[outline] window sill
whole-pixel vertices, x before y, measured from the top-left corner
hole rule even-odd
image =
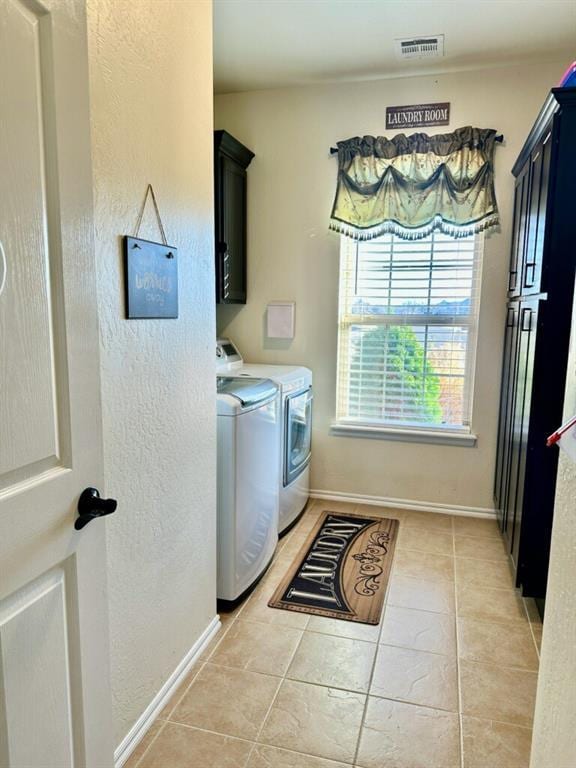
[[[333,423],[330,428],[330,434],[337,436],[377,439],[408,442],[449,445],[463,447],[475,447],[477,443],[477,436],[467,431],[428,430],[413,428],[400,428],[373,426],[364,424],[340,423]]]

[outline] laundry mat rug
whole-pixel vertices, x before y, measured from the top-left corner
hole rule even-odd
[[[339,514],[327,510],[320,518],[284,579],[278,587],[268,605],[273,607],[375,625],[379,623],[391,567],[399,523],[392,519]]]

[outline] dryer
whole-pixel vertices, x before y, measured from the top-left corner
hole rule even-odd
[[[279,455],[280,459],[279,476],[279,534],[285,533],[297,520],[303,511],[309,498],[313,392],[312,387],[313,379],[311,370],[302,366],[255,364],[244,363],[243,359],[235,345],[229,339],[219,338],[216,347],[217,371],[220,376],[233,376],[239,378],[267,378],[275,382],[280,388],[281,420]]]
[[[217,597],[222,600],[235,601],[258,580],[272,559],[278,540],[279,476],[279,387],[271,380],[260,378],[217,377]]]

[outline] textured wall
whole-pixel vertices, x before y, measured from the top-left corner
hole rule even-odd
[[[210,2],[183,0],[88,0],[96,229],[104,423],[106,491],[118,499],[118,512],[107,521],[113,694],[116,743],[123,737],[215,614],[215,442],[212,163],[212,39]],[[169,242],[179,248],[180,316],[177,320],[124,320],[121,234],[132,234],[148,181],[154,185]],[[151,205],[147,210],[141,237],[159,240]]]
[[[576,465],[561,453],[557,486],[545,615],[534,727],[531,768],[573,768],[576,764],[576,503]],[[571,339],[571,353],[563,419],[567,420],[576,414],[576,305],[575,301]]]
[[[315,489],[408,499],[491,509],[507,270],[512,212],[513,181],[509,171],[549,89],[563,73],[563,61],[555,66],[548,64],[457,74],[318,86],[225,95],[216,98],[215,127],[229,130],[257,154],[249,169],[249,268],[248,305],[241,308],[223,307],[218,310],[218,330],[234,338],[249,362],[300,363],[313,368],[315,379],[315,404],[312,484]],[[450,129],[469,124],[503,131],[507,142],[496,150],[496,186],[502,217],[502,232],[486,239],[473,425],[479,439],[476,449],[330,436],[329,429],[335,410],[339,236],[327,230],[335,184],[336,161],[327,151],[338,140],[356,135],[384,133],[385,106],[450,100],[452,111]],[[296,300],[296,337],[291,345],[263,340],[263,318],[267,302],[276,299]]]

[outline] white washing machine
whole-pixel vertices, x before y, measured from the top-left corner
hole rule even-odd
[[[239,598],[263,573],[273,556],[278,540],[279,478],[279,386],[270,380],[261,378],[238,378],[217,376],[217,597],[222,600],[233,601]]]
[[[284,533],[298,518],[304,509],[309,498],[312,420],[312,373],[308,368],[300,366],[257,364],[245,364],[238,350],[229,339],[217,339],[216,353],[218,374],[237,377],[260,378],[264,377],[273,380],[280,388],[281,409],[279,495],[279,534]]]

